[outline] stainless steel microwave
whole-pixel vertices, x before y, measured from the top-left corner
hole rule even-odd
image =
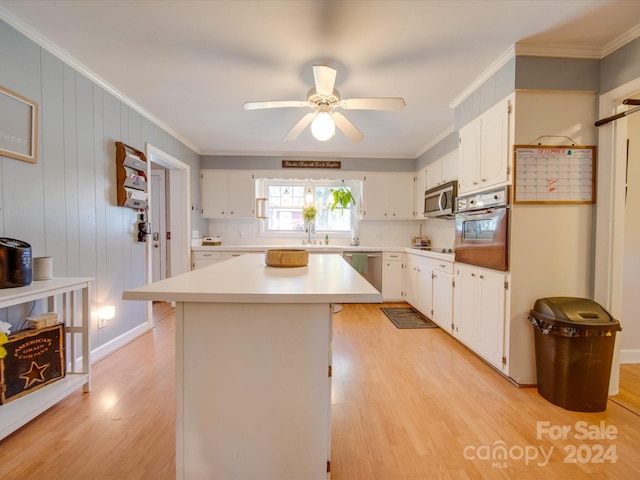
[[[444,217],[453,218],[455,207],[455,201],[457,194],[457,181],[452,181],[425,191],[424,210],[424,217]]]

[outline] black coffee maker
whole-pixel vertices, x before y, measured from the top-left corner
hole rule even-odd
[[[26,286],[31,284],[32,280],[32,256],[30,244],[23,241],[9,238],[0,238],[0,288],[8,288]]]

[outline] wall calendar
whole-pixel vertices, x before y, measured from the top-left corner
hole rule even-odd
[[[522,204],[527,203],[531,204],[552,203],[558,204],[575,203],[595,203],[595,174],[596,146],[569,146],[515,145],[514,150],[514,203]]]

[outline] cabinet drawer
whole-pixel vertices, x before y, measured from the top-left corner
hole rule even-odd
[[[440,271],[446,273],[453,274],[454,270],[453,266],[453,262],[446,261],[435,259],[429,259],[429,265],[433,270]]]
[[[384,252],[384,261],[403,261],[403,256],[404,256],[403,252]]]
[[[207,261],[208,260],[222,260],[222,252],[216,251],[196,251],[192,253],[194,261],[201,260]]]

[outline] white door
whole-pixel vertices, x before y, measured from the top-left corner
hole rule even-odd
[[[167,254],[166,243],[166,186],[165,171],[160,169],[156,170],[152,170],[150,186],[151,196],[151,228],[152,234],[148,241],[150,241],[152,246],[152,281],[155,282],[166,278],[166,258]]]

